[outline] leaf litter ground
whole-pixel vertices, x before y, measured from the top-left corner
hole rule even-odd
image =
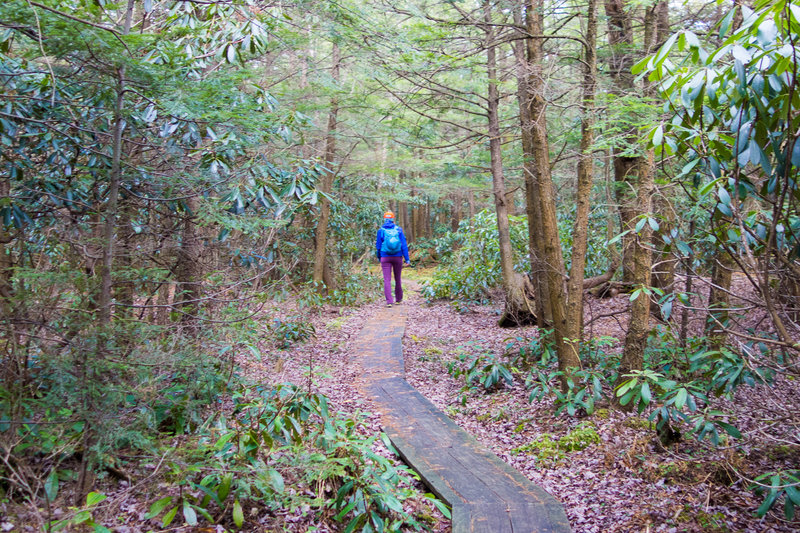
[[[772,387],[741,388],[733,402],[720,402],[745,437],[716,449],[687,438],[664,451],[644,417],[619,412],[602,405],[592,417],[555,416],[551,399],[530,403],[520,375],[516,375],[514,385],[491,393],[464,390],[464,380],[448,375],[447,364],[466,354],[490,351],[501,356],[511,338],[528,342],[539,333],[535,327],[504,330],[496,326],[502,303],[459,309],[447,303],[426,304],[414,290],[407,293],[408,323],[404,340],[407,379],[445,413],[497,455],[563,502],[574,532],[660,531],[665,532],[787,532],[800,530],[800,522],[786,522],[779,507],[762,519],[753,516],[762,499],[751,492],[748,480],[765,471],[800,468],[800,412],[797,408],[799,383],[785,378]],[[376,303],[356,308],[326,307],[310,316],[293,301],[277,303],[265,313],[262,361],[246,350],[236,355],[243,372],[251,380],[267,385],[290,382],[328,396],[331,408],[365,421],[357,430],[368,436],[380,432],[380,420],[360,391],[358,355],[351,347],[362,327],[382,306]],[[99,488],[113,504],[115,531],[140,531],[149,505],[141,479],[156,474],[159,465],[143,465],[135,483],[105,481]],[[259,531],[340,531],[342,524],[304,508],[279,510],[266,517],[256,508],[250,509],[248,523]],[[624,338],[628,296],[599,300],[588,296],[587,335]],[[580,424],[592,424],[600,442],[562,456],[544,457],[531,443],[548,433],[555,440],[571,432]],[[316,334],[313,339],[281,350],[270,339],[269,325],[274,318],[287,319],[300,315],[314,323]],[[449,532],[451,524],[422,497],[407,499],[406,510],[425,516],[432,532]],[[378,439],[373,449],[386,456],[393,456]],[[408,480],[420,495],[428,490],[417,481]],[[606,350],[621,349],[619,340]],[[12,525],[9,517],[0,526]]]
[[[800,522],[786,522],[781,505],[761,520],[753,515],[762,500],[750,490],[748,480],[766,471],[800,467],[800,440],[796,402],[800,388],[799,382],[781,378],[774,387],[742,387],[732,402],[720,402],[745,436],[741,441],[730,441],[716,449],[688,438],[663,450],[645,417],[619,412],[603,404],[592,417],[555,416],[551,399],[531,403],[519,375],[512,386],[490,393],[464,390],[463,378],[452,378],[446,366],[461,355],[489,350],[500,356],[511,339],[530,340],[538,334],[537,327],[504,330],[495,326],[502,304],[475,306],[461,314],[449,303],[426,304],[416,293],[406,297],[408,324],[404,341],[407,379],[447,415],[500,457],[562,501],[575,532],[607,532],[640,531],[787,532],[800,530]],[[357,388],[358,354],[351,352],[350,345],[366,321],[379,309],[377,303],[343,312],[327,309],[315,318],[317,339],[283,354],[264,377],[274,382],[285,381],[308,384],[308,367],[314,367],[311,388],[329,396],[331,405],[347,413],[368,413],[365,431],[380,431],[380,423]],[[586,331],[592,335],[624,338],[628,295],[606,299],[590,299],[586,322],[597,316]],[[573,431],[580,424],[591,424],[601,441],[561,457],[539,457],[529,444],[545,433],[557,439]],[[434,531],[449,531],[449,524],[439,515]],[[606,350],[621,349],[619,341]]]

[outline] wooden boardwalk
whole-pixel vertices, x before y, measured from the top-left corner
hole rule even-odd
[[[452,508],[452,533],[480,532],[500,533],[569,532],[570,527],[562,506],[556,499],[500,459],[442,413],[405,380],[402,342],[407,316],[406,307],[402,305],[384,309],[365,325],[356,342],[356,349],[362,363],[364,392],[373,399],[382,418],[383,429],[401,456],[421,477],[434,493]]]

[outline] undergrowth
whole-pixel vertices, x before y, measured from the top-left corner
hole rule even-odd
[[[146,517],[167,528],[178,517],[186,525],[196,525],[203,518],[209,523],[247,527],[242,508],[260,507],[264,513],[291,515],[299,511],[325,517],[341,523],[345,531],[397,531],[401,528],[420,530],[425,528],[425,522],[404,510],[403,502],[418,497],[411,485],[413,473],[403,466],[374,452],[376,436],[366,437],[361,416],[346,417],[330,413],[324,395],[306,393],[293,385],[285,384],[270,388],[254,387],[243,388],[233,395],[235,406],[230,418],[219,416],[202,427],[175,454],[170,454],[168,484],[164,495],[153,502]],[[426,499],[446,512],[445,506],[427,494]]]
[[[569,453],[583,450],[594,444],[599,444],[601,440],[594,425],[590,423],[581,423],[576,428],[559,438],[547,433],[539,435],[529,443],[511,450],[513,455],[524,453],[535,458],[538,463],[544,466],[551,466],[563,460]]]
[[[756,337],[739,351],[726,347],[717,347],[705,337],[691,338],[684,343],[678,341],[669,327],[658,327],[651,336],[645,355],[643,369],[621,372],[616,338],[603,337],[584,342],[579,350],[583,368],[559,369],[551,331],[540,331],[540,336],[531,339],[519,338],[509,340],[502,355],[476,346],[462,348],[446,365],[449,375],[465,380],[460,403],[466,404],[468,394],[490,393],[518,382],[526,384],[529,402],[552,400],[554,414],[581,417],[590,416],[614,406],[626,408],[641,416],[641,428],[652,434],[655,443],[667,447],[687,437],[711,454],[720,447],[738,449],[743,436],[734,414],[724,409],[716,399],[732,400],[739,387],[771,383],[775,374],[774,355]],[[785,518],[792,521],[800,501],[797,469],[785,468],[759,473],[750,480],[741,478],[763,500],[756,515],[762,517],[776,507],[782,507]],[[529,453],[546,465],[563,460],[576,432],[559,439],[549,434],[542,435],[530,443],[516,449],[515,453]],[[593,433],[581,425],[579,431],[594,443]]]
[[[440,258],[440,265],[434,271],[429,280],[423,285],[422,294],[428,300],[445,298],[462,301],[480,301],[487,300],[492,289],[498,286],[501,280],[499,243],[498,245],[496,217],[489,209],[476,214],[473,218],[461,221],[458,231],[448,233],[436,242],[437,253]],[[524,216],[510,216],[510,221],[512,246],[514,250],[515,269],[523,273],[527,267],[527,222]]]
[[[381,446],[366,428],[362,415],[346,416],[329,411],[326,398],[290,384],[271,386],[249,385],[239,372],[237,360],[267,357],[258,346],[264,326],[233,305],[217,311],[222,323],[199,329],[196,336],[180,335],[173,326],[158,327],[136,322],[117,321],[111,330],[94,329],[90,322],[62,325],[83,333],[69,344],[29,343],[26,354],[14,354],[20,361],[27,357],[28,364],[18,380],[9,375],[0,385],[0,455],[12,459],[0,462],[0,512],[17,522],[31,524],[43,531],[70,531],[88,527],[101,533],[119,524],[118,504],[114,499],[115,478],[137,486],[139,494],[148,494],[148,510],[144,517],[153,528],[218,526],[227,530],[261,528],[255,517],[277,527],[287,518],[339,524],[346,531],[424,530],[434,521],[429,512],[436,507],[447,516],[447,508],[431,495],[423,496],[414,486],[414,474],[402,465],[374,451]],[[275,346],[286,348],[310,338],[315,332],[311,322],[299,314],[268,324]],[[342,287],[356,298],[356,289]]]

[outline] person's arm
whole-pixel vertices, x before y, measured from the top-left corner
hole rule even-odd
[[[377,233],[376,242],[376,256],[379,260],[381,256],[380,254],[380,250],[382,245],[383,239],[383,233],[382,229],[379,229]]]
[[[410,263],[408,246],[406,238],[402,228],[399,228],[399,232],[401,243],[401,250],[406,264]]]

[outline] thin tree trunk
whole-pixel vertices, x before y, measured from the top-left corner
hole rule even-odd
[[[408,227],[408,207],[407,203],[403,201],[404,202],[399,202],[398,213],[396,214],[399,225],[404,229]]]
[[[453,205],[450,222],[451,224],[451,231],[456,232],[459,226],[461,218],[462,206],[462,200],[461,193],[457,191],[452,196]]]
[[[549,157],[549,145],[547,135],[545,87],[542,64],[543,58],[542,42],[539,37],[543,35],[540,12],[543,0],[527,0],[526,21],[531,38],[527,39],[527,47],[529,67],[529,90],[531,122],[530,129],[533,143],[536,181],[541,217],[541,229],[543,242],[542,257],[546,270],[546,277],[549,294],[548,304],[552,314],[553,326],[560,369],[566,372],[581,365],[577,348],[570,336],[570,329],[567,324],[566,305],[566,295],[564,285],[565,271],[557,225],[555,203]],[[566,374],[562,380],[562,388],[567,388]]]
[[[409,223],[409,215],[408,204],[406,200],[399,202],[398,211],[396,215],[399,224],[405,231],[408,242],[411,242],[411,239]],[[405,191],[407,188],[406,180],[407,176],[405,170],[400,170],[398,174],[398,189]]]
[[[0,318],[5,321],[11,317],[14,307],[12,300],[13,292],[12,276],[13,274],[13,264],[11,246],[8,245],[14,240],[12,235],[3,224],[0,228]],[[0,179],[0,200],[5,206],[10,198],[11,190],[11,183],[9,178],[4,177]]]
[[[126,89],[126,67],[122,65],[117,68],[116,98],[114,108],[114,123],[112,135],[112,160],[108,196],[104,210],[105,214],[101,271],[101,286],[98,305],[99,311],[99,320],[102,325],[109,325],[111,318],[112,280],[114,245],[114,236],[116,225],[117,208],[121,178],[121,159],[123,147],[122,135],[125,121],[122,116]],[[128,0],[122,35],[128,35],[130,31],[135,3],[134,0]]]
[[[502,152],[499,119],[499,106],[500,98],[497,83],[497,62],[496,57],[495,30],[491,23],[491,5],[488,1],[484,3],[484,18],[485,26],[488,86],[487,90],[489,147],[490,151],[490,161],[499,243],[501,271],[506,300],[506,309],[500,320],[501,325],[519,325],[532,322],[534,313],[525,295],[521,277],[513,269],[513,251],[511,243],[506,189],[502,163]]]
[[[200,205],[199,195],[193,195],[185,200],[186,212],[183,225],[176,269],[177,277],[177,289],[178,308],[181,312],[181,323],[188,334],[194,337],[198,332],[198,312],[202,295],[201,285],[202,273],[201,256],[202,246],[198,229],[195,219]]]
[[[686,348],[688,337],[688,326],[690,309],[693,305],[693,281],[695,276],[694,269],[694,258],[695,260],[694,248],[691,248],[689,255],[684,264],[684,268],[686,279],[684,290],[688,300],[683,307],[681,319],[680,339],[682,347]],[[692,217],[689,227],[689,235],[694,235],[696,222]]]
[[[110,170],[108,196],[103,210],[104,220],[102,231],[102,255],[100,269],[100,289],[97,301],[98,322],[101,327],[107,327],[111,321],[112,277],[118,197],[122,177],[121,164],[123,145],[122,137],[124,125],[123,113],[126,88],[126,70],[124,65],[116,66],[116,96],[113,114],[112,145],[112,164]],[[89,364],[89,350],[79,350],[75,363],[78,380],[78,390],[82,392],[82,407],[84,414],[84,427],[82,437],[82,445],[86,451],[91,447],[94,435],[92,421],[89,415],[93,411],[92,398],[89,383],[94,380],[94,366]],[[84,453],[78,470],[78,487],[75,501],[79,504],[90,489],[92,476],[88,470],[89,453]],[[135,4],[134,0],[128,0],[121,35],[129,35],[131,26]],[[97,356],[107,348],[102,343]]]
[[[521,140],[523,156],[523,172],[525,184],[526,215],[528,223],[528,238],[530,273],[529,277],[533,286],[532,291],[535,296],[535,311],[537,319],[537,324],[541,327],[549,327],[552,323],[552,315],[549,308],[546,304],[549,300],[545,270],[541,261],[543,246],[541,230],[541,216],[534,156],[533,141],[531,131],[531,124],[528,70],[524,40],[516,40],[513,44],[517,65],[518,100],[521,130]],[[517,9],[514,14],[515,25],[522,26],[523,9]]]
[[[654,200],[654,209],[658,213],[660,222],[657,236],[653,239],[652,276],[653,287],[661,290],[666,294],[674,293],[675,277],[675,271],[678,260],[674,253],[666,249],[672,241],[669,236],[675,222],[674,210],[669,199],[659,193]],[[653,312],[658,316],[662,316],[661,307],[655,300],[652,305]]]
[[[426,238],[432,238],[432,224],[431,201],[429,197],[424,205],[424,229]]]
[[[320,213],[315,238],[315,246],[313,276],[313,281],[319,290],[323,292],[331,288],[325,285],[325,267],[327,252],[328,226],[330,215],[330,201],[323,195],[320,204]],[[331,193],[333,185],[334,175],[333,165],[335,158],[338,106],[338,96],[332,96],[328,118],[327,134],[325,146],[325,161],[328,172],[323,173],[320,190],[327,195]],[[335,83],[339,81],[340,64],[341,60],[339,46],[334,42],[332,52],[332,65],[331,74]]]
[[[724,344],[726,337],[725,328],[727,328],[728,312],[730,305],[730,300],[729,296],[732,282],[732,273],[735,263],[729,252],[723,251],[716,256],[712,271],[711,284],[708,301],[708,312],[706,322],[706,333],[711,339],[712,345],[718,348]]]
[[[581,113],[581,138],[579,159],[577,171],[576,214],[573,229],[573,241],[572,258],[567,293],[567,324],[570,338],[582,341],[583,309],[583,284],[585,271],[590,203],[594,173],[594,162],[592,154],[596,76],[596,29],[597,25],[596,0],[589,0],[586,15],[587,27],[585,37]]]
[[[133,264],[133,250],[131,241],[133,237],[130,231],[131,225],[131,215],[132,207],[129,201],[124,201],[121,206],[120,211],[119,230],[120,234],[120,250],[115,259],[116,270],[122,272],[129,272]],[[132,306],[134,302],[134,281],[128,274],[127,279],[117,285],[114,291],[115,297],[121,306],[115,310],[115,315],[120,315],[126,317],[130,317],[133,309]]]
[[[424,205],[418,202],[414,206],[413,216],[414,234],[416,239],[419,240],[424,239],[425,236],[424,231]],[[419,199],[419,195],[417,195],[418,201]]]

